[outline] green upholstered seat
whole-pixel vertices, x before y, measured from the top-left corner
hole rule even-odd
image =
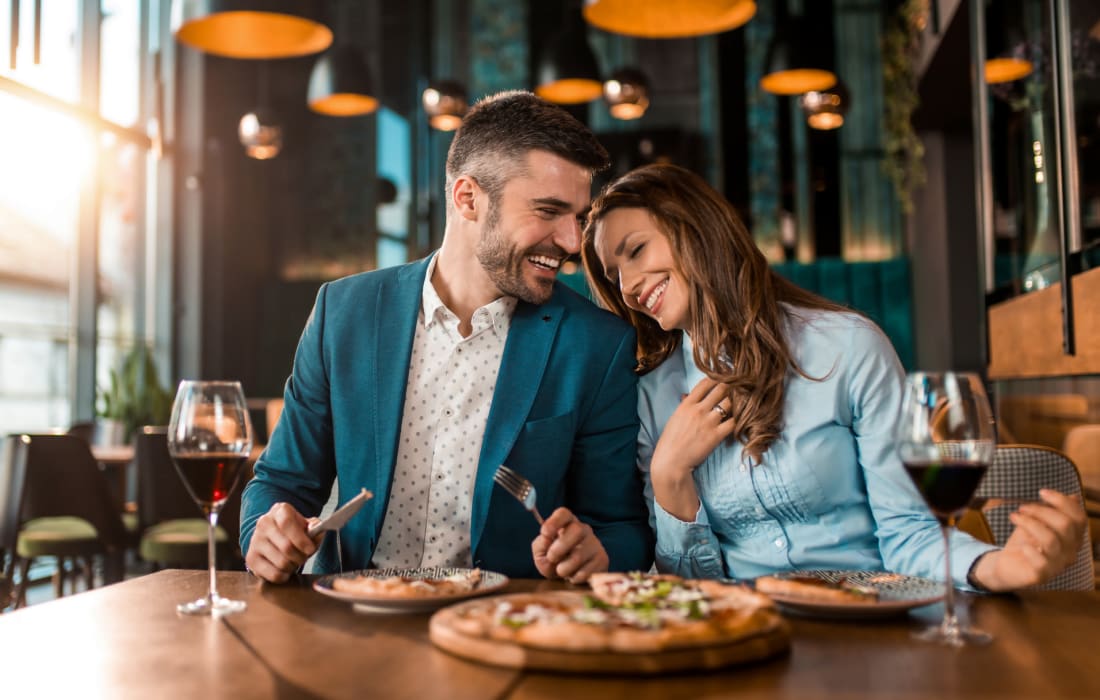
[[[18,534],[16,551],[19,556],[30,559],[42,556],[70,557],[95,555],[104,551],[96,528],[84,519],[70,516],[58,516],[37,518],[24,523]]]
[[[139,546],[139,553],[142,559],[165,566],[205,565],[207,561],[207,522],[200,518],[167,520],[148,527],[142,535]],[[224,548],[228,538],[227,533],[220,526],[215,529],[215,541],[219,550]]]

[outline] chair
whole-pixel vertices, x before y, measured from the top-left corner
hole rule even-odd
[[[82,566],[89,589],[94,585],[92,561],[95,556],[104,556],[103,580],[106,584],[122,580],[123,556],[127,541],[127,534],[119,514],[119,507],[99,469],[87,443],[78,437],[62,434],[44,435],[21,435],[11,442],[12,456],[8,459],[16,490],[21,482],[21,494],[9,493],[9,501],[12,505],[7,520],[19,522],[15,540],[13,568],[19,567],[20,575],[15,591],[15,606],[24,604],[31,560],[41,557],[57,557],[58,567],[54,581],[56,596],[63,596],[67,562]]]
[[[1090,424],[1073,427],[1067,434],[1063,446],[1063,452],[1072,460],[1079,470],[1085,497],[1086,509],[1089,515],[1089,526],[1094,548],[1094,559],[1100,559],[1100,424]]]
[[[1001,445],[996,448],[993,460],[975,495],[988,498],[1036,500],[1040,488],[1051,488],[1080,498],[1082,494],[1081,481],[1074,463],[1063,454],[1051,448],[1028,445]],[[1037,588],[1053,590],[1093,590],[1095,586],[1091,539],[1087,530],[1075,562],[1059,575]],[[1015,528],[1008,516],[1017,508],[1013,505],[1002,505],[984,511],[995,544],[1003,546]]]
[[[135,457],[138,469],[138,516],[140,539],[138,550],[142,559],[160,567],[206,567],[208,559],[208,525],[175,469],[168,450],[166,426],[145,426],[135,436]],[[219,523],[216,530],[215,539],[222,563],[228,564],[237,548],[236,541],[230,539],[230,529]],[[232,507],[232,495],[223,512]],[[239,514],[235,521],[231,516],[225,519],[230,522],[239,521]],[[239,513],[239,494],[236,501]]]
[[[15,450],[15,436],[7,436],[0,447],[0,612],[12,602],[13,586],[13,576],[16,560],[15,552],[19,526],[19,519],[25,471],[25,463],[23,452]]]

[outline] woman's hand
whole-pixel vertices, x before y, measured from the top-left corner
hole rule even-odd
[[[730,407],[725,385],[705,377],[683,399],[664,428],[655,448],[650,467],[655,498],[665,511],[686,522],[694,521],[699,501],[692,477],[694,471],[718,445],[733,432],[732,423],[728,420]]]
[[[1009,591],[1044,583],[1060,573],[1075,561],[1087,526],[1087,517],[1079,499],[1050,489],[1042,489],[1039,495],[1043,502],[1024,504],[1008,517],[1016,527],[1002,550],[991,552],[980,559],[972,575],[980,585],[991,591]]]

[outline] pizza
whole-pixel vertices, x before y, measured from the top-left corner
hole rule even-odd
[[[482,579],[481,570],[476,568],[460,570],[442,577],[398,575],[383,577],[361,575],[352,577],[337,577],[332,580],[332,589],[339,592],[375,598],[410,599],[453,595],[470,592],[476,588]]]
[[[432,623],[469,638],[488,640],[532,649],[565,652],[611,652],[637,654],[720,645],[744,640],[771,630],[785,629],[785,624],[772,607],[772,600],[743,586],[664,575],[604,573],[590,577],[591,594],[578,591],[560,591],[505,595],[471,601],[439,612]]]
[[[765,576],[755,579],[755,590],[760,593],[822,603],[859,604],[872,604],[878,601],[877,589],[843,580],[833,582],[810,576]]]

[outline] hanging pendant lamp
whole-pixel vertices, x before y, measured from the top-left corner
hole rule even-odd
[[[615,71],[604,84],[603,89],[604,97],[609,106],[609,111],[612,117],[623,120],[630,120],[637,119],[644,115],[649,105],[649,86],[648,81],[642,72],[633,68],[622,68]]]
[[[468,104],[465,89],[459,82],[447,80],[434,81],[424,91],[422,95],[422,103],[428,118],[431,127],[443,131],[453,131],[459,127],[468,108]]]
[[[592,25],[608,32],[644,38],[684,38],[722,32],[737,28],[748,22],[756,13],[756,3],[751,0],[586,0],[583,17]]]
[[[370,68],[361,50],[352,46],[344,46],[327,51],[319,58],[313,68],[308,87],[308,106],[315,112],[331,116],[344,117],[365,115],[374,112],[379,105],[371,78]]]
[[[984,79],[989,84],[996,84],[1012,82],[1023,78],[1031,74],[1035,66],[1029,58],[1029,45],[1023,23],[1023,8],[1020,3],[1007,0],[1003,1],[990,4],[987,9],[987,59],[984,65]]]
[[[582,104],[599,98],[604,90],[597,61],[587,39],[586,26],[577,8],[567,6],[562,28],[543,47],[536,69],[536,94],[549,101],[561,104]]]
[[[327,26],[306,16],[299,11],[300,3],[284,0],[261,2],[256,0],[174,0],[172,4],[171,23],[173,34],[183,44],[204,52],[224,57],[240,59],[264,59],[293,57],[313,54],[324,50],[332,44],[333,34]]]
[[[282,135],[282,128],[278,125],[276,116],[268,110],[257,109],[244,115],[239,122],[238,135],[247,156],[259,160],[266,160],[276,157],[280,152],[283,144]]]
[[[825,90],[807,92],[800,98],[800,104],[807,117],[807,123],[811,128],[819,130],[832,130],[843,126],[845,116],[850,106],[850,95],[845,85],[839,79],[834,86]]]
[[[777,18],[776,28],[766,54],[765,73],[760,82],[760,87],[771,94],[787,96],[829,89],[837,83],[836,75],[825,66],[821,56],[815,53],[814,33],[806,21],[800,17]]]

